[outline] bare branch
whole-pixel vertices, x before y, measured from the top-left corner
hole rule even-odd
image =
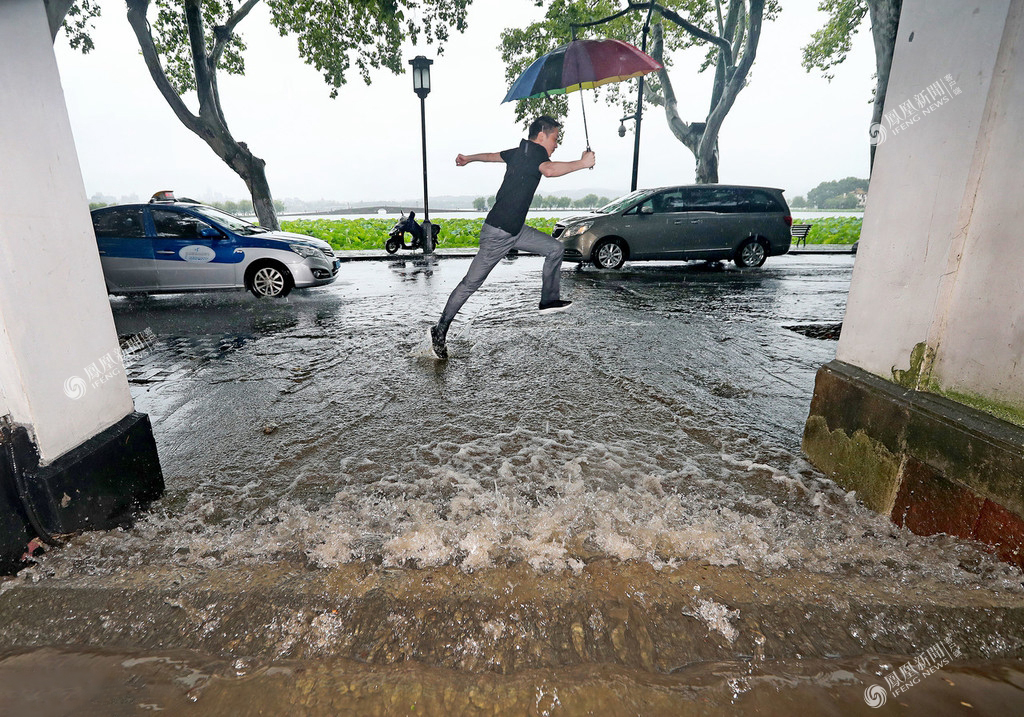
[[[208,70],[210,78],[211,94],[215,112],[221,124],[227,129],[227,122],[220,99],[218,83],[217,70],[224,51],[233,37],[235,28],[249,13],[260,0],[249,0],[230,17],[225,25],[219,25],[214,27],[215,44],[208,58]]]
[[[260,0],[249,0],[245,4],[234,13],[225,25],[219,25],[214,28],[215,44],[213,49],[210,54],[211,66],[217,67],[224,50],[229,42],[234,33],[235,28],[249,13]]]
[[[674,136],[690,150],[696,152],[699,135],[695,134],[691,126],[683,120],[678,111],[677,99],[667,71],[662,67],[658,72],[662,90],[662,97],[668,124]],[[651,32],[652,43],[651,48],[651,56],[663,66],[664,44],[664,34],[661,22],[652,25]]]
[[[200,119],[189,110],[171,84],[163,71],[153,39],[151,29],[146,16],[150,0],[126,0],[129,22],[137,38],[144,60],[159,91],[180,121],[193,132],[202,137],[206,136],[205,129]]]
[[[732,51],[730,43],[723,38],[707,32],[696,25],[688,21],[673,10],[665,7],[655,2],[629,2],[628,10],[646,10],[652,7],[664,17],[681,27],[696,38],[719,45],[726,57],[728,65],[732,65]]]
[[[199,102],[199,114],[201,118],[211,111],[217,114],[216,103],[211,76],[212,70],[210,66],[205,47],[205,32],[202,15],[202,0],[183,0],[187,28]]]
[[[737,95],[745,84],[747,75],[754,61],[761,28],[765,0],[750,0],[750,4],[745,45],[741,59],[734,72],[726,84],[721,98],[708,115],[706,128],[700,144],[699,155],[713,151],[713,143],[716,143],[719,130]],[[709,141],[712,145],[708,146]]]

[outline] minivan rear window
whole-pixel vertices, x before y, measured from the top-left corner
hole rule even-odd
[[[683,189],[683,203],[686,208],[673,211],[701,211],[721,213],[754,212],[768,212],[781,211],[782,208],[774,197],[762,190],[731,187],[707,186],[705,187],[694,187]]]
[[[770,212],[783,211],[783,209],[777,200],[767,192],[756,190],[742,190],[740,198],[740,205],[741,211],[752,212]]]

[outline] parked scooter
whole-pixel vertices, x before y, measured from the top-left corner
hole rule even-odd
[[[401,218],[392,228],[389,232],[389,237],[385,244],[385,250],[390,254],[394,254],[400,249],[413,250],[422,248],[425,254],[431,253],[436,246],[440,230],[439,225],[425,221],[422,225],[415,221],[415,212],[411,210],[408,216],[403,214]],[[427,232],[423,226],[428,226],[430,235],[429,245],[426,240]],[[411,242],[407,244],[404,237],[407,232],[411,235]]]

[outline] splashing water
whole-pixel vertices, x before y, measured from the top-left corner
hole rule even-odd
[[[467,572],[524,561],[538,571],[579,570],[591,560],[609,558],[666,567],[693,560],[765,573],[787,569],[881,577],[910,584],[920,577],[1019,591],[1021,575],[960,540],[912,535],[864,508],[802,459],[798,447],[816,368],[830,358],[835,345],[783,329],[792,321],[840,321],[850,269],[847,259],[775,258],[759,272],[744,272],[687,266],[641,267],[618,273],[564,271],[562,291],[575,300],[573,310],[556,318],[535,315],[540,260],[529,258],[500,265],[453,327],[449,362],[420,358],[424,331],[465,269],[465,262],[441,261],[430,273],[371,265],[346,267],[340,283],[269,305],[235,294],[158,297],[141,304],[114,301],[115,318],[122,334],[152,328],[159,342],[134,371],[164,366],[166,375],[133,384],[137,407],[152,416],[168,487],[168,495],[129,531],[83,534],[28,573],[36,580],[113,572],[125,565],[170,565],[212,568],[291,559],[320,570],[355,561],[414,568],[453,565]],[[727,638],[730,619],[711,604],[703,620]],[[198,346],[216,336],[217,351],[182,353],[182,345]],[[224,350],[224,328],[231,325],[236,339]]]

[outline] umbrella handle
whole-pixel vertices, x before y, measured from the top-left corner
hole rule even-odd
[[[586,151],[592,151],[589,142],[589,134],[587,126],[586,116],[585,109],[585,103],[583,99],[583,92],[581,87],[580,93],[581,101],[581,107],[583,114],[583,118],[585,134],[586,146]],[[593,169],[593,166],[588,169]]]

